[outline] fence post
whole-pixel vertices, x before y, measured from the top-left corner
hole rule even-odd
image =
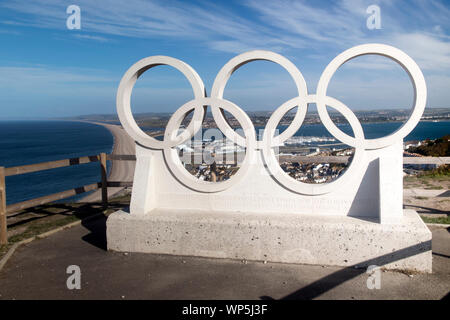
[[[106,153],[101,153],[100,156],[100,161],[101,177],[102,181],[101,182],[102,188],[102,204],[106,206],[108,203],[107,183],[107,170]]]
[[[4,245],[7,244],[7,229],[6,208],[6,192],[5,173],[5,169],[4,167],[0,167],[0,245]]]

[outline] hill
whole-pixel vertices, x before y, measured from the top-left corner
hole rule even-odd
[[[409,152],[416,153],[426,156],[442,157],[446,157],[450,156],[450,133],[440,138],[433,140],[428,139],[421,145],[417,147],[410,147],[408,150]]]

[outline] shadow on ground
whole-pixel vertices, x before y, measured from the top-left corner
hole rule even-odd
[[[91,232],[84,240],[91,244],[106,251],[106,215],[112,212],[122,209],[126,209],[129,204],[118,202],[112,202],[105,206],[100,203],[51,203],[31,208],[12,214],[8,216],[8,237],[12,237],[13,242],[39,234],[78,220],[82,220],[82,225]],[[93,220],[92,217],[98,217]]]
[[[431,241],[427,241],[391,253],[367,260],[352,266],[344,268],[306,286],[282,298],[282,300],[311,300],[338,286],[343,283],[352,279],[367,272],[367,267],[372,265],[379,266],[390,263],[419,254],[424,252],[424,249],[428,247],[431,248]],[[264,296],[260,299],[273,299],[270,297]]]
[[[450,211],[435,209],[437,208],[432,208],[414,205],[406,204],[404,204],[404,208],[406,209],[410,208],[411,209],[416,209],[416,211],[420,214],[437,214],[441,215],[444,214],[448,216],[450,215]]]
[[[91,232],[87,235],[82,237],[82,240],[94,246],[106,251],[107,250],[106,227],[107,215],[101,215],[100,217],[93,219],[89,219],[89,218],[82,220],[82,226]],[[108,205],[108,211],[126,210],[125,211],[129,210],[129,206],[119,203],[114,203]]]

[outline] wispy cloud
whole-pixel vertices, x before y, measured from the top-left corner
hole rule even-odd
[[[422,1],[394,1],[384,0],[374,1],[381,7],[382,23],[382,30],[371,31],[366,28],[366,9],[374,0],[344,0],[336,2],[322,2],[285,0],[275,1],[246,0],[240,9],[226,7],[214,2],[192,3],[177,1],[147,1],[141,0],[115,1],[111,0],[99,1],[79,0],[78,4],[82,13],[82,29],[86,34],[77,35],[76,38],[103,41],[109,41],[103,35],[143,38],[160,38],[167,37],[185,40],[192,39],[214,50],[235,53],[257,48],[269,48],[276,51],[292,51],[300,48],[324,56],[323,50],[339,51],[357,44],[369,42],[379,42],[392,44],[405,50],[418,60],[422,68],[436,70],[450,67],[450,43],[448,34],[450,9],[438,0]],[[46,28],[64,29],[67,16],[64,3],[54,0],[26,2],[16,0],[0,3],[0,7],[22,13],[23,17],[17,19],[14,23]],[[250,10],[252,19],[240,11]]]
[[[378,1],[381,10],[382,30],[368,30],[365,24],[367,15],[365,10],[374,1],[352,0],[340,1],[325,7],[318,4],[315,8],[311,2],[286,0],[269,2],[264,5],[255,0],[249,0],[247,5],[261,14],[261,19],[281,30],[283,34],[296,35],[303,41],[308,41],[311,47],[320,51],[325,48],[344,49],[357,44],[372,42],[387,43],[398,47],[406,51],[418,61],[422,68],[434,70],[439,70],[450,67],[448,63],[450,56],[450,44],[448,36],[445,32],[450,28],[449,18],[450,14],[449,8],[436,1],[425,2],[421,1]]]
[[[21,32],[14,30],[4,29],[0,29],[0,34],[5,34],[16,35],[20,35],[21,33]]]
[[[96,41],[101,42],[109,42],[110,40],[106,38],[99,36],[88,35],[82,34],[75,34],[74,37],[79,39],[83,39]]]
[[[427,34],[416,32],[418,33],[402,33],[396,34],[391,37],[391,41],[401,48],[415,59],[423,69],[437,71],[450,70],[450,41],[446,40]]]
[[[249,0],[246,5],[260,14],[260,20],[264,21],[282,31],[282,33],[308,41],[311,46],[320,45],[324,43],[335,44],[343,41],[347,42],[357,40],[363,37],[364,33],[362,29],[365,25],[365,7],[361,6],[359,0],[357,6],[353,6],[348,5],[348,1],[344,1],[336,5],[332,3],[326,6],[317,2],[315,7],[314,2],[296,1],[268,1],[263,4],[259,1],[255,0]]]
[[[230,43],[236,44],[247,47],[259,47],[263,44],[270,45],[280,43],[274,32],[262,25],[257,27],[250,21],[237,15],[232,11],[212,3],[205,3],[201,6],[183,2],[130,0],[125,2],[109,0],[105,1],[77,1],[81,9],[83,31],[92,33],[141,38],[168,37],[182,39],[196,39],[206,43],[210,42],[213,49],[231,51]],[[13,0],[9,2],[0,4],[0,7],[19,12],[26,15],[15,23],[30,25],[34,27],[64,29],[67,16],[64,4],[54,0],[25,3],[21,1]]]
[[[16,67],[6,66],[0,66],[0,75],[1,73],[0,82],[2,88],[14,87],[18,88],[33,87],[43,87],[47,88],[52,85],[58,85],[70,83],[72,85],[77,83],[89,85],[92,83],[112,83],[116,84],[118,78],[105,74],[104,70],[90,69],[71,69],[53,68],[45,66]]]

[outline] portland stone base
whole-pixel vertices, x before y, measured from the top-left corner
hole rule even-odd
[[[318,216],[272,213],[253,214],[222,212],[207,212],[183,210],[168,210],[158,209],[144,215],[133,215],[120,210],[110,215],[107,221],[107,238],[108,250],[118,251],[236,259],[289,263],[361,267],[375,265],[389,269],[412,270],[423,272],[432,272],[431,232],[414,210],[404,210],[402,221],[396,224],[381,224],[377,221],[365,218],[335,216]]]

